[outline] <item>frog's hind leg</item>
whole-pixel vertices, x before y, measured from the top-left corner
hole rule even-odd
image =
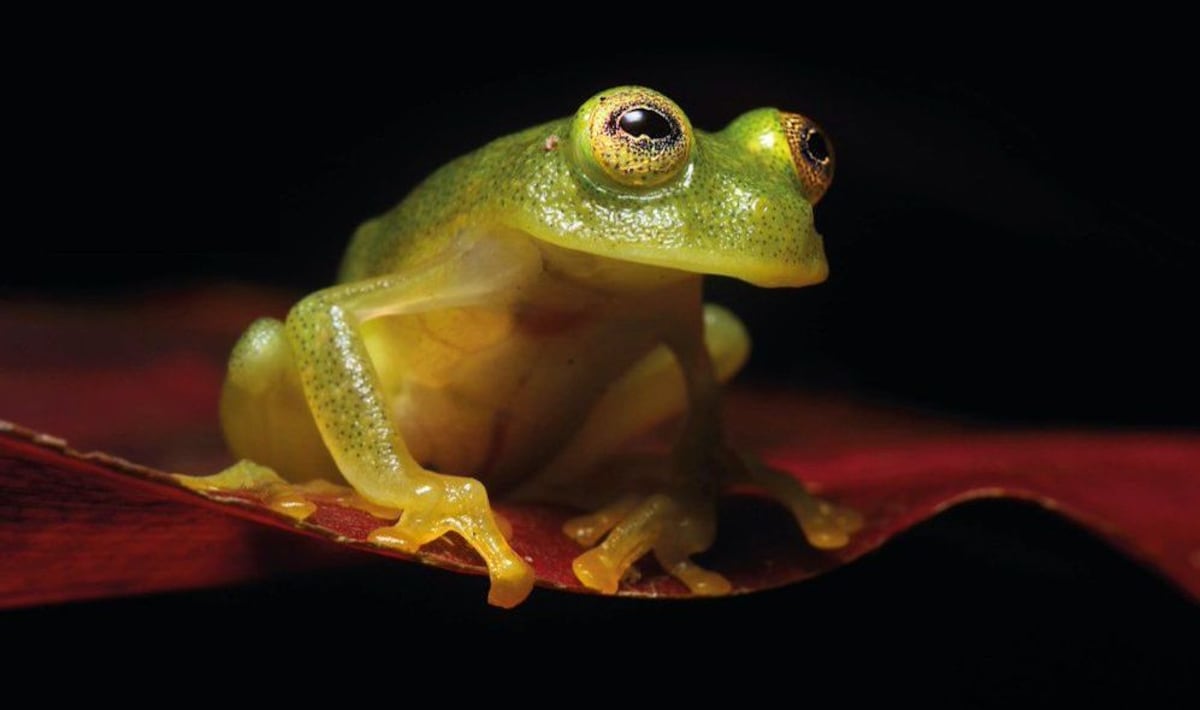
[[[716,486],[744,481],[763,488],[792,511],[812,545],[824,549],[842,547],[862,523],[856,513],[811,496],[797,480],[769,469],[749,465],[721,441],[718,421],[705,415],[716,405],[709,399],[717,381],[729,380],[745,361],[750,347],[744,328],[732,313],[710,304],[704,310],[704,341],[707,357],[683,351],[680,358],[663,346],[646,357],[605,394],[576,440],[554,464],[577,473],[591,467],[603,473],[572,489],[566,479],[557,491],[583,493],[578,499],[550,493],[552,499],[587,505],[585,496],[610,502],[596,512],[569,520],[562,528],[567,535],[589,549],[573,562],[575,573],[586,586],[612,594],[635,561],[651,551],[664,569],[699,595],[719,595],[731,591],[727,579],[692,562],[690,557],[708,548],[716,534],[713,500]],[[697,417],[689,419],[672,461],[598,464],[631,437],[684,410],[690,403]],[[685,378],[683,367],[690,367],[690,382]]]
[[[763,489],[769,495],[790,509],[812,547],[824,550],[837,549],[848,545],[851,536],[863,526],[862,516],[853,509],[838,505],[810,494],[795,478],[757,462],[736,460],[727,468],[733,480],[738,480]]]
[[[693,563],[689,557],[707,548],[715,535],[714,472],[700,461],[685,462],[661,457],[617,461],[611,457],[627,441],[688,409],[690,391],[678,358],[665,344],[648,354],[607,391],[573,441],[534,483],[517,492],[520,497],[550,500],[586,508],[607,500],[609,504],[590,514],[574,518],[564,525],[563,531],[583,547],[593,548],[576,559],[573,566],[578,577],[588,587],[613,594],[632,565],[645,554],[653,553],[663,568],[699,595],[727,594],[731,587],[726,579]],[[716,305],[706,305],[703,315],[704,367],[713,383],[730,379],[746,361],[750,343],[744,327],[732,313]],[[680,468],[688,470],[683,480],[678,475]]]
[[[321,438],[304,397],[281,322],[273,319],[260,319],[251,325],[238,342],[231,355],[220,404],[221,423],[229,448],[240,460],[224,471],[210,476],[175,476],[179,481],[191,489],[206,492],[246,490],[262,497],[271,508],[302,521],[315,510],[314,497],[334,498],[357,507],[368,507],[367,501],[361,501],[347,488],[333,484],[342,480]],[[384,517],[396,517],[384,511],[368,510]]]
[[[264,318],[253,323],[240,339],[231,354],[220,404],[221,425],[231,452],[240,459],[248,459],[275,470],[289,481],[305,481],[317,479],[339,482],[343,480],[323,441],[305,398],[283,322]]]
[[[583,426],[570,443],[545,470],[544,474],[514,493],[515,497],[548,500],[576,505],[595,500],[594,492],[579,484],[581,475],[593,470],[630,440],[683,413],[688,403],[685,380],[675,357],[665,345],[654,349],[611,386],[594,408]],[[741,368],[749,356],[750,342],[744,326],[734,314],[721,306],[706,304],[704,308],[704,340],[719,382],[729,381]],[[645,470],[640,467],[632,474],[644,481]]]

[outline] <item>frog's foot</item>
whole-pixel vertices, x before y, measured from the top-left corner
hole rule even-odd
[[[841,548],[848,544],[852,535],[863,527],[863,520],[861,514],[851,508],[837,505],[823,499],[810,496],[797,481],[796,486],[799,492],[794,494],[791,502],[787,502],[810,544],[817,549],[828,550]]]
[[[586,587],[608,594],[614,594],[634,563],[648,552],[652,552],[663,568],[686,585],[693,594],[711,596],[727,594],[731,587],[725,578],[692,562],[691,556],[708,548],[714,539],[716,527],[714,503],[711,497],[674,493],[658,493],[644,497],[632,496],[626,497],[594,513],[569,520],[563,527],[564,533],[584,546],[593,546],[603,538],[603,542],[575,559],[572,566],[577,577]]]
[[[421,481],[413,500],[404,509],[396,525],[377,529],[370,534],[370,540],[378,545],[395,548],[414,554],[424,545],[452,531],[462,537],[485,560],[491,580],[489,602],[494,605],[509,608],[518,604],[528,596],[535,580],[533,569],[510,547],[490,506],[484,486],[477,480],[461,477],[427,473],[428,478]]]
[[[258,498],[269,508],[299,521],[305,520],[315,512],[319,501],[361,510],[381,519],[396,519],[400,514],[398,510],[371,503],[346,486],[341,486],[321,478],[297,484],[289,483],[270,468],[245,459],[219,473],[206,476],[193,476],[174,474],[174,478],[189,489],[206,494],[215,494],[244,492]]]
[[[810,544],[817,549],[826,550],[838,549],[847,545],[852,535],[863,527],[862,515],[851,508],[835,504],[810,494],[799,481],[781,472],[756,463],[739,461],[727,463],[726,471],[737,471],[739,478],[766,490],[768,494],[790,509]],[[736,455],[727,451],[726,456],[731,459]]]

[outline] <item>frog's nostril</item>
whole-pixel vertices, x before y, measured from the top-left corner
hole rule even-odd
[[[675,127],[669,119],[653,109],[645,107],[637,107],[624,112],[617,121],[621,130],[633,137],[645,136],[653,140],[658,140],[671,137],[676,131]]]

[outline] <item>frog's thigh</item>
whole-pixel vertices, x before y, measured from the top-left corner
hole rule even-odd
[[[221,425],[231,452],[239,458],[250,460],[275,470],[284,478],[293,481],[303,481],[320,478],[341,482],[342,478],[325,445],[305,399],[283,323],[274,319],[260,319],[252,324],[237,343],[231,355],[220,404]]]
[[[581,430],[567,447],[547,469],[547,479],[557,479],[566,474],[584,472],[594,467],[599,460],[619,450],[620,446],[634,437],[647,431],[657,424],[683,412],[688,404],[683,375],[675,358],[665,346],[659,346],[640,361],[612,386],[593,409]],[[735,315],[721,306],[706,304],[704,308],[705,344],[713,360],[718,379],[722,382],[729,380],[740,370],[748,357],[750,344],[746,328]]]

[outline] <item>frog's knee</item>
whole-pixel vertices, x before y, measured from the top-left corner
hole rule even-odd
[[[339,476],[313,419],[305,398],[282,322],[274,319],[260,319],[250,326],[235,346],[231,354],[220,404],[221,423],[227,444],[234,455],[271,467],[290,480],[325,478],[337,480]]]
[[[235,388],[247,394],[260,394],[278,386],[292,365],[290,347],[286,339],[283,322],[275,319],[263,318],[254,322],[243,334],[234,347],[229,360],[225,385],[226,389]]]
[[[220,404],[220,415],[223,432],[231,450],[236,456],[273,465],[265,460],[271,458],[272,441],[278,437],[275,412],[294,404],[302,404],[302,394],[298,400],[290,390],[293,369],[290,348],[285,336],[283,324],[279,320],[263,318],[254,322],[239,339],[230,356]]]
[[[715,367],[717,376],[720,381],[727,381],[742,368],[748,358],[750,349],[750,338],[744,325],[732,312],[721,306],[709,303],[704,305],[705,342]]]

